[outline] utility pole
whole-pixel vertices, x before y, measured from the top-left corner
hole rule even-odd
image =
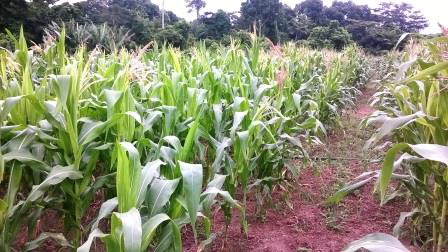
[[[165,11],[164,4],[164,0],[162,0],[162,29],[166,28],[165,27]]]

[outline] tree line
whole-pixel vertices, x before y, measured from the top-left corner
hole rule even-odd
[[[427,27],[429,23],[422,14],[408,3],[381,3],[378,8],[372,8],[366,5],[358,5],[351,1],[334,1],[331,6],[324,6],[322,0],[308,0],[302,1],[292,8],[278,0],[248,0],[242,3],[239,12],[231,13],[220,10],[216,12],[200,12],[208,3],[204,0],[185,0],[185,7],[196,13],[196,20],[188,22],[169,11],[162,11],[161,7],[148,0],[91,0],[74,3],[57,4],[57,0],[0,0],[2,8],[0,8],[0,45],[8,44],[9,38],[6,29],[13,35],[18,33],[23,26],[28,39],[36,43],[42,43],[44,37],[57,27],[61,27],[63,23],[69,28],[68,34],[73,43],[81,43],[94,45],[102,40],[113,43],[110,47],[123,45],[128,47],[144,45],[151,41],[166,42],[178,47],[185,47],[197,41],[203,41],[208,44],[215,43],[228,43],[232,38],[247,41],[247,33],[255,30],[275,43],[282,43],[290,41],[297,41],[316,48],[329,48],[340,49],[349,44],[355,42],[367,50],[375,53],[391,49],[402,34],[408,32],[418,32]]]

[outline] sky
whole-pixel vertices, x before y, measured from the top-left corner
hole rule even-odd
[[[424,33],[437,33],[441,31],[436,23],[440,23],[445,26],[448,26],[448,0],[351,0],[357,4],[367,4],[371,7],[376,7],[381,2],[388,1],[398,3],[405,2],[411,4],[415,9],[420,10],[425,17],[429,20],[429,27],[422,31]],[[206,0],[207,6],[201,10],[201,14],[206,11],[215,11],[219,9],[229,12],[238,11],[243,0]],[[195,12],[189,13],[185,5],[185,0],[165,0],[165,9],[172,11],[177,15],[189,21],[195,19]],[[279,0],[282,2],[292,7],[301,2],[301,0]],[[329,6],[334,0],[323,0],[325,5]],[[161,6],[162,0],[152,0],[150,1]]]

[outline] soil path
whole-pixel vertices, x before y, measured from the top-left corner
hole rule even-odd
[[[247,238],[241,234],[238,218],[233,218],[232,222],[227,231],[227,237],[224,237],[225,227],[221,214],[217,213],[214,219],[215,232],[217,236],[213,243],[211,251],[251,251],[282,252],[315,251],[339,251],[350,242],[372,232],[380,232],[391,233],[394,225],[399,218],[400,212],[409,210],[409,206],[401,199],[396,199],[381,207],[377,198],[373,193],[373,183],[368,184],[347,197],[338,205],[331,207],[326,207],[323,203],[327,197],[331,195],[352,179],[365,171],[379,169],[380,163],[363,161],[368,160],[381,159],[381,151],[362,153],[362,147],[371,134],[373,129],[360,129],[359,125],[362,119],[373,111],[368,104],[369,99],[375,91],[373,86],[367,86],[358,99],[357,105],[343,112],[340,125],[323,140],[324,145],[310,150],[310,157],[323,157],[300,171],[299,180],[293,183],[294,188],[285,199],[283,189],[273,193],[273,207],[265,209],[267,213],[262,220],[254,217],[255,196],[251,195],[248,204],[248,211],[249,233]],[[184,251],[196,251],[196,248],[189,239],[186,239]]]

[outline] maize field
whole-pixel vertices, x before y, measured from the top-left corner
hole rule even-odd
[[[328,50],[317,51],[291,43],[278,47],[254,35],[249,46],[234,41],[228,46],[209,48],[200,43],[184,51],[167,46],[152,44],[134,51],[116,49],[107,53],[99,49],[89,51],[80,44],[75,53],[67,53],[65,46],[65,32],[63,28],[58,36],[47,36],[44,44],[29,47],[22,32],[15,42],[14,50],[0,49],[0,251],[30,251],[44,244],[47,239],[52,239],[69,251],[127,251],[182,251],[186,238],[206,247],[214,232],[213,214],[219,210],[228,226],[234,218],[238,219],[242,237],[250,232],[247,213],[247,197],[256,197],[256,213],[263,213],[275,190],[288,190],[289,181],[301,173],[294,159],[305,165],[310,158],[306,146],[319,145],[329,129],[336,127],[342,110],[354,105],[361,88],[379,73],[371,63],[374,58],[353,45],[339,52]],[[416,208],[402,218],[412,220],[414,233],[431,233],[432,237],[413,236],[429,248],[442,252],[447,243],[448,179],[448,85],[447,38],[437,38],[426,42],[411,44],[406,52],[396,54],[393,59],[406,62],[385,76],[372,100],[379,110],[366,119],[363,124],[383,123],[365,147],[372,148],[387,136],[394,143],[385,155],[382,170],[372,174],[378,177],[377,189],[384,204],[399,193],[407,196]],[[63,223],[63,229],[56,233],[39,231],[41,217],[50,210],[57,212]],[[101,194],[101,205],[95,216],[87,221],[85,216]],[[15,242],[25,232],[27,238],[22,247],[17,248]],[[393,186],[397,193],[391,195],[388,185],[391,179],[400,181]],[[185,237],[184,229],[191,229],[192,237]],[[401,150],[406,152],[395,162],[395,157]]]

